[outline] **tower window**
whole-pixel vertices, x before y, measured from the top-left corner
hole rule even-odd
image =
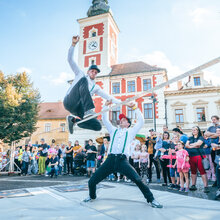
[[[92,37],[96,37],[96,32],[92,32]]]
[[[94,65],[95,64],[95,60],[92,60],[91,63],[91,65]]]

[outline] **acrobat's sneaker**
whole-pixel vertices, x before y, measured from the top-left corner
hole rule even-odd
[[[93,199],[89,197],[83,200],[83,202],[87,203],[88,202],[92,202],[96,199]]]
[[[68,125],[68,129],[70,134],[73,134],[73,130],[74,122],[73,121],[74,117],[70,115],[66,117],[66,120]]]
[[[163,208],[163,205],[159,204],[155,199],[151,202],[150,203],[153,208]]]

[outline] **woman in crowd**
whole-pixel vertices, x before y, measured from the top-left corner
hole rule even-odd
[[[209,192],[207,177],[206,173],[204,168],[203,167],[201,154],[205,156],[205,153],[203,149],[204,145],[205,145],[203,136],[202,135],[200,128],[197,126],[196,126],[192,128],[192,136],[190,137],[189,138],[186,144],[186,150],[188,151],[189,155],[189,160],[191,171],[192,184],[190,188],[190,190],[194,191],[197,190],[196,184],[197,176],[197,169],[199,170],[204,186],[204,192],[207,193]]]
[[[168,153],[172,159],[170,159],[170,175],[172,184],[168,187],[175,190],[179,190],[180,188],[179,184],[180,182],[179,174],[176,167],[173,167],[176,161],[175,156],[176,158],[177,145],[180,139],[180,135],[179,134],[175,134],[173,137],[169,150],[169,153]],[[177,182],[175,178],[175,177],[177,177]]]
[[[163,177],[164,179],[164,184],[163,182],[162,186],[166,186],[168,185],[167,178],[167,176],[170,184],[171,182],[171,180],[170,173],[168,165],[169,165],[169,159],[165,159],[165,157],[163,160],[162,156],[161,156],[160,161],[161,166],[162,170]],[[171,142],[170,138],[170,134],[166,131],[163,133],[162,140],[163,140],[162,144],[162,148],[158,149],[161,151],[161,155],[168,155],[169,150]]]
[[[67,167],[68,173],[69,175],[73,174],[73,148],[71,140],[70,142],[69,140],[68,145],[66,148],[66,155]]]

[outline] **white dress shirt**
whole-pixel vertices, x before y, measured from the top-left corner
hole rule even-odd
[[[92,97],[95,93],[96,94],[107,100],[112,100],[113,103],[119,103],[122,101],[118,99],[117,99],[112,96],[109,95],[101,89],[101,87],[95,83],[95,80],[92,80],[89,76],[89,75],[84,73],[78,66],[75,62],[73,58],[74,54],[74,48],[76,47],[71,46],[68,52],[68,60],[69,64],[75,75],[75,78],[71,85],[71,86],[67,92],[67,94],[69,94],[71,90],[82,77],[86,77],[86,78],[88,82],[88,87],[91,95]]]
[[[108,119],[107,116],[107,114],[109,113],[105,112],[102,114],[102,118],[103,122],[107,129],[110,135],[110,142],[108,150],[108,154],[112,153],[113,154],[121,154],[123,150],[125,140],[126,136],[126,132],[128,131],[127,139],[124,151],[124,153],[126,156],[130,156],[130,145],[136,135],[144,123],[144,119],[142,114],[140,110],[138,109],[137,109],[133,111],[135,111],[137,118],[137,122],[133,127],[125,128],[120,128],[114,127]],[[116,129],[118,129],[118,131],[116,133],[113,141],[113,137]],[[107,108],[107,106],[104,106],[103,110]],[[110,152],[111,147],[112,147],[112,151]]]

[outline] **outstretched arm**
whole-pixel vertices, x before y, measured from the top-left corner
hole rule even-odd
[[[79,36],[73,36],[72,40],[72,44],[68,52],[68,61],[71,68],[75,74],[76,75],[80,75],[80,74],[84,76],[84,73],[83,73],[75,62],[73,58],[74,54],[75,45],[77,44],[79,40]]]
[[[101,89],[100,86],[97,85],[97,90],[95,92],[96,94],[107,100],[112,100],[112,103],[118,104],[116,103],[121,103],[121,100],[117,99],[114,97],[110,95],[105,92],[103,92],[105,91]]]
[[[112,133],[115,128],[110,122],[107,117],[107,113],[109,112],[104,112],[102,115],[102,120],[107,129],[110,135]],[[112,103],[111,99],[110,101],[106,101],[105,105],[104,105],[103,109],[104,111],[107,107],[108,106],[112,104]]]
[[[133,109],[137,117],[137,123],[133,126],[135,127],[129,128],[132,130],[132,134],[134,135],[133,139],[135,136],[144,124],[144,120],[143,116],[141,112],[135,105],[136,104],[131,103],[130,102],[127,106]]]

